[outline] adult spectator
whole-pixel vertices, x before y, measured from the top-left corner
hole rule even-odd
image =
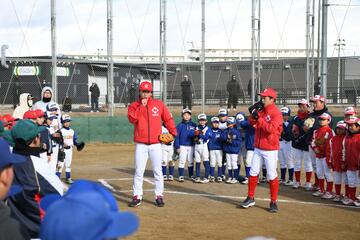
[[[25,112],[31,109],[33,105],[33,98],[31,94],[27,93],[21,93],[19,97],[19,104],[15,109],[12,115],[15,119],[22,119]]]
[[[180,85],[182,90],[182,99],[183,109],[189,108],[187,109],[191,110],[192,108],[192,95],[191,86],[191,82],[189,79],[188,75],[184,75],[184,78]]]
[[[233,108],[233,111],[236,111],[236,109],[240,92],[240,86],[236,79],[236,75],[232,75],[231,79],[227,84],[227,90],[229,95],[228,98],[228,113],[230,110],[232,105]]]
[[[269,211],[274,213],[278,211],[277,202],[277,198],[279,185],[277,171],[278,152],[280,144],[280,138],[282,130],[282,115],[275,104],[275,102],[277,95],[276,91],[271,88],[266,88],[260,95],[263,102],[258,102],[249,108],[250,115],[249,120],[250,124],[254,126],[255,130],[254,147],[254,153],[251,164],[250,175],[248,182],[248,196],[240,206],[243,208],[248,208],[255,205],[254,194],[255,196],[255,189],[258,182],[258,176],[263,163],[265,163],[267,172],[267,180],[269,181],[271,197],[270,207]]]
[[[47,195],[41,202],[41,207],[47,212],[41,226],[41,239],[46,240],[81,239],[85,240],[102,239],[115,239],[128,236],[132,234],[138,229],[139,223],[139,219],[134,213],[128,212],[119,212],[116,200],[112,194],[106,189],[97,183],[86,180],[78,180],[72,185],[63,197],[56,195]]]
[[[313,125],[309,127],[305,122],[304,126],[304,130],[307,134],[307,142],[309,146],[309,156],[311,159],[314,173],[315,177],[315,182],[312,190],[317,191],[318,189],[318,180],[316,172],[316,157],[314,152],[310,146],[314,131],[318,129],[320,126],[320,122],[319,117],[324,113],[328,113],[331,117],[331,121],[329,125],[332,129],[333,123],[333,118],[331,114],[326,106],[326,100],[324,96],[318,95],[313,96],[310,100],[313,104],[313,112],[310,113],[309,118],[313,120]]]
[[[42,110],[44,113],[48,111],[50,110],[48,109],[54,109],[56,108],[57,121],[60,128],[61,119],[62,113],[61,115],[60,106],[53,100],[53,96],[54,96],[52,88],[45,86],[42,90],[41,96],[42,98],[41,100],[36,102],[33,106],[32,108],[35,110],[38,109]]]
[[[133,78],[130,85],[129,94],[129,102],[131,103],[135,101],[136,101],[137,97],[137,92],[139,85],[138,79],[134,78]]]
[[[159,140],[159,136],[162,132],[163,123],[170,133],[174,136],[176,135],[176,127],[172,115],[161,100],[152,99],[152,85],[149,81],[144,81],[140,84],[139,89],[140,93],[139,100],[130,104],[128,108],[128,121],[134,125],[135,158],[135,171],[133,189],[133,198],[129,206],[134,207],[141,204],[143,192],[143,178],[147,160],[150,158],[152,165],[155,181],[155,205],[162,208],[164,205],[163,197],[164,185],[162,169],[162,154],[161,145]]]
[[[10,217],[10,211],[9,207],[4,204],[3,200],[7,197],[21,190],[19,186],[12,185],[13,179],[14,178],[13,165],[24,162],[26,160],[24,157],[10,152],[10,148],[8,144],[4,139],[0,139],[0,233],[0,240],[11,239],[28,239],[30,238],[27,234],[21,227],[18,221]]]
[[[100,90],[98,86],[95,82],[93,82],[89,89],[89,90],[91,94],[91,112],[95,112],[93,111],[99,112],[98,100],[100,96]]]
[[[15,126],[11,129],[11,135],[15,142],[13,152],[27,158],[25,162],[14,165],[14,184],[21,186],[23,190],[19,193],[8,198],[8,206],[10,207],[12,217],[20,222],[20,223],[27,231],[31,238],[38,238],[40,227],[40,222],[43,217],[43,213],[39,207],[39,203],[42,197],[51,193],[61,195],[63,194],[63,185],[59,178],[50,169],[48,164],[39,158],[40,150],[40,139],[39,135],[43,128],[38,126],[30,120],[19,120]]]

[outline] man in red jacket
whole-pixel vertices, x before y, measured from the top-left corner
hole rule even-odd
[[[258,102],[254,106],[256,107],[251,106],[249,109],[251,115],[249,119],[255,129],[254,154],[252,161],[248,186],[248,196],[239,206],[243,208],[248,208],[255,205],[254,195],[256,186],[258,181],[258,176],[263,162],[265,163],[267,171],[267,179],[270,185],[271,199],[269,211],[274,213],[278,211],[277,203],[278,185],[279,187],[277,172],[277,165],[279,145],[279,141],[282,130],[282,115],[276,106],[275,101],[277,97],[277,94],[275,90],[271,88],[266,88],[260,95],[262,99],[262,104]]]
[[[155,205],[159,207],[164,207],[163,194],[164,186],[162,170],[162,158],[161,145],[159,140],[159,136],[162,132],[162,127],[163,123],[172,135],[176,136],[176,127],[172,115],[161,100],[152,99],[152,84],[147,81],[143,81],[139,87],[139,100],[130,104],[128,108],[128,121],[134,125],[135,158],[135,171],[133,189],[133,198],[129,206],[131,207],[135,207],[141,204],[143,192],[143,178],[147,160],[150,158],[152,165],[155,181]]]

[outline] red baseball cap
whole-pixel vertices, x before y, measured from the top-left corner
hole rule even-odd
[[[45,113],[40,109],[37,109],[35,110],[34,111],[36,115],[38,117],[36,118],[43,117],[45,116]]]
[[[33,110],[29,110],[25,112],[23,116],[23,119],[36,119],[37,117],[37,115],[35,111]]]
[[[1,118],[3,118],[3,122],[8,123],[12,122],[16,119],[14,118],[9,114],[6,114]]]
[[[346,128],[346,123],[342,120],[338,122],[337,123],[336,128]]]
[[[259,94],[262,97],[271,97],[275,99],[277,98],[277,93],[274,89],[270,88],[266,88],[264,91]]]
[[[353,115],[357,113],[355,108],[353,107],[347,107],[346,109],[345,107],[344,115]]]
[[[360,118],[359,118],[355,116],[350,116],[345,122],[348,124],[352,124],[357,123],[359,126],[360,124]]]
[[[142,81],[139,87],[139,91],[148,91],[152,92],[152,86],[151,82],[147,81],[143,81],[143,83]]]
[[[318,95],[316,95],[309,100],[312,102],[320,101],[325,102],[325,100],[326,100],[324,96]]]
[[[330,114],[326,113],[324,113],[319,116],[320,119],[331,120],[331,118]]]
[[[311,107],[310,106],[309,102],[305,99],[301,99],[298,103],[298,105],[306,105],[307,107]]]

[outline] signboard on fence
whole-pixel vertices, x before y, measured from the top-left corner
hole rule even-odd
[[[36,76],[40,75],[40,67],[38,66],[15,66],[13,72],[14,75],[17,76]]]

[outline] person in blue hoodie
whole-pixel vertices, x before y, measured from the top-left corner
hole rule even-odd
[[[202,114],[204,113],[198,115],[198,126],[196,127],[194,139],[195,145],[195,154],[194,154],[196,166],[196,177],[194,181],[196,183],[208,183],[209,181],[209,174],[210,168],[209,159],[208,140],[209,138],[210,130],[207,125],[207,118],[206,114]],[[205,174],[203,180],[200,179],[200,166],[202,160],[205,168]]]
[[[236,119],[238,127],[239,129],[239,127],[245,131],[245,147],[246,151],[245,164],[245,170],[246,178],[241,181],[242,184],[247,184],[250,173],[252,159],[254,152],[254,140],[255,130],[251,124],[249,122],[242,111],[236,115]]]
[[[239,172],[237,171],[238,155],[240,153],[241,145],[241,141],[242,141],[240,132],[236,127],[235,118],[233,117],[228,117],[227,122],[227,127],[223,132],[220,137],[224,144],[223,147],[224,151],[226,155],[226,159],[228,170],[228,179],[226,183],[234,184],[238,182],[239,175],[238,177]]]
[[[220,134],[221,136],[222,131],[219,127],[219,118],[217,117],[213,117],[212,116],[211,121],[212,126],[209,132],[210,133],[208,145],[210,156],[210,182],[214,182],[215,180],[215,168],[217,164],[218,171],[217,178],[217,182],[222,182],[222,178],[223,172],[222,174],[223,149],[223,145],[220,139]]]
[[[182,112],[182,121],[177,126],[177,134],[174,143],[176,151],[179,155],[179,167],[178,165],[179,179],[178,177],[179,182],[184,182],[184,172],[185,162],[188,161],[188,169],[189,177],[194,181],[193,170],[194,170],[193,166],[194,144],[195,144],[193,140],[195,132],[196,124],[191,121],[191,110],[185,108]]]
[[[291,111],[291,109],[287,107],[282,107],[280,110],[282,114],[283,118],[283,130],[281,134],[280,145],[280,149],[278,153],[278,155],[280,163],[280,169],[281,175],[280,182],[278,183],[288,186],[292,186],[293,184],[294,168],[294,164],[292,154],[291,140],[292,136],[292,119],[290,119]],[[288,173],[289,177],[287,181],[286,180],[286,169],[288,169]]]

